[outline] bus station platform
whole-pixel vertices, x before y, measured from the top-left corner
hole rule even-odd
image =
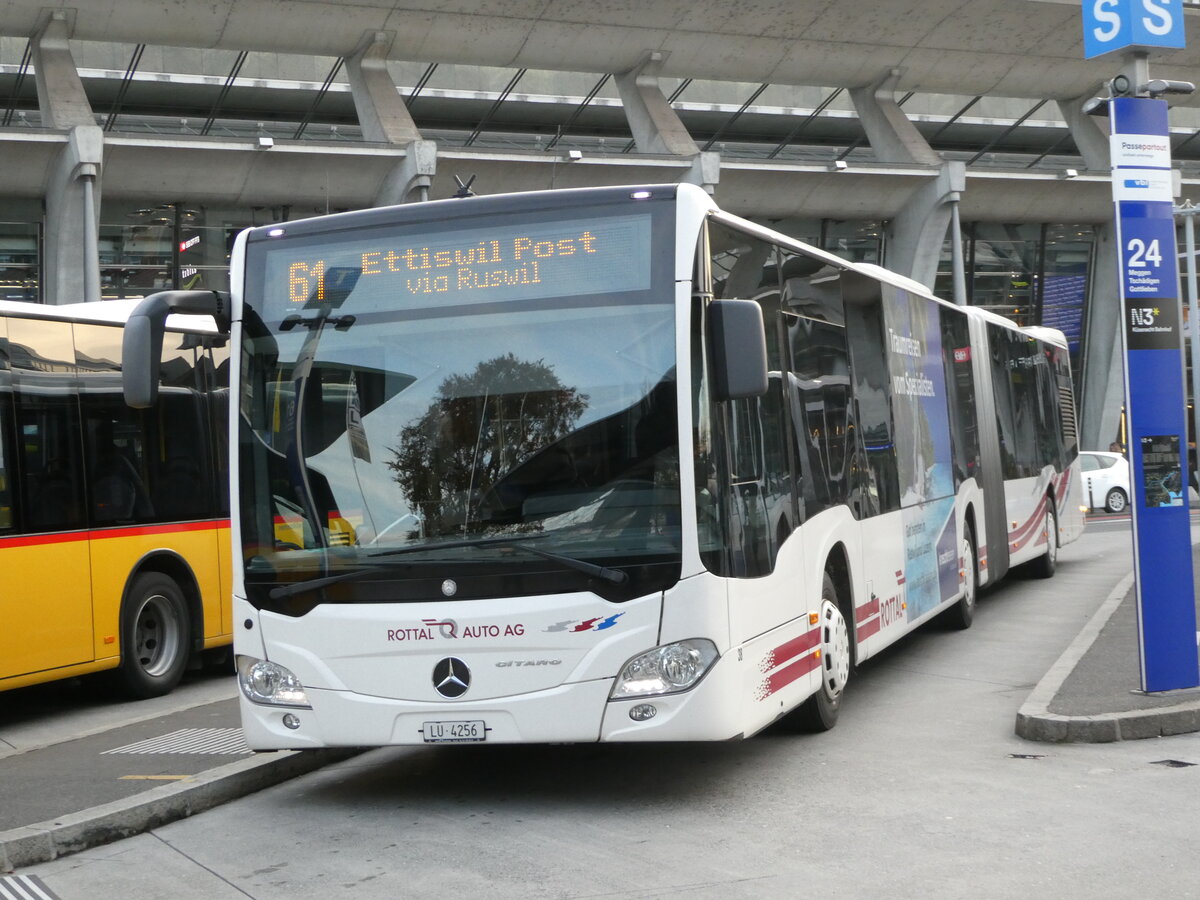
[[[116,718],[95,715],[85,704],[63,720],[40,727],[22,726],[19,708],[12,727],[9,720],[0,721],[0,874],[128,837],[195,814],[356,754],[357,750],[254,753],[243,743],[233,677],[224,677],[184,688],[172,696],[115,707],[130,712]],[[37,691],[63,690],[58,685],[28,689],[34,696],[20,698],[15,703],[37,703]]]
[[[186,685],[171,696],[134,704],[96,704],[102,715],[86,711],[45,726],[32,711],[39,703],[37,691],[62,689],[43,685],[19,700],[32,710],[0,718],[0,874],[147,831],[357,754],[359,750],[252,753],[242,740],[233,678],[210,678],[198,685]],[[1149,695],[1140,692],[1133,583],[1131,574],[1116,585],[1083,630],[1033,690],[1016,715],[1016,733],[1027,740],[1045,742],[1106,742],[1200,731],[1200,689]],[[1196,571],[1200,572],[1200,546],[1193,549]]]
[[[1200,731],[1200,688],[1154,693],[1142,692],[1137,629],[1136,595],[1132,572],[1117,585],[1077,637],[1037,685],[1016,715],[1016,734],[1031,741],[1098,743],[1163,736]],[[1193,571],[1200,574],[1200,545],[1193,545]],[[1200,590],[1196,594],[1197,618],[1200,622]]]

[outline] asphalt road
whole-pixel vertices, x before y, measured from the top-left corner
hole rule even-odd
[[[863,667],[852,681],[837,729],[818,737],[770,731],[743,743],[717,745],[406,748],[376,750],[146,834],[20,871],[63,900],[277,898],[498,897],[502,898],[1023,897],[1195,896],[1200,887],[1200,815],[1200,734],[1109,744],[1036,745],[1013,735],[1014,712],[1130,567],[1128,529],[1097,528],[1062,552],[1057,576],[1048,581],[1013,578],[982,597],[973,629],[959,634],[930,626]]]

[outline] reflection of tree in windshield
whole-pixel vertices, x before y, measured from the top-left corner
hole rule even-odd
[[[412,508],[421,510],[427,535],[455,533],[469,527],[470,504],[507,473],[538,452],[568,434],[587,407],[588,397],[564,385],[544,361],[522,361],[510,353],[480,363],[470,375],[451,375],[442,382],[432,403],[418,421],[401,429],[398,448],[392,448],[393,459],[386,461]]]

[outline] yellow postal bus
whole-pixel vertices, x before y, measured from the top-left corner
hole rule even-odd
[[[123,326],[137,300],[52,306],[0,301],[0,569],[0,690],[116,668],[127,691],[137,697],[158,696],[174,689],[193,655],[231,643],[228,491],[227,486],[228,344],[209,317],[177,316],[171,318],[161,356],[159,402],[151,409],[133,410],[122,402],[120,365]]]

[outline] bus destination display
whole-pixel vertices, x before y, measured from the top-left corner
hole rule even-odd
[[[284,244],[268,250],[265,289],[268,310],[283,317],[306,308],[342,308],[355,313],[647,290],[650,286],[650,216],[636,215],[501,226],[431,234],[406,230],[398,236],[372,229],[368,237],[316,247],[292,248]]]

